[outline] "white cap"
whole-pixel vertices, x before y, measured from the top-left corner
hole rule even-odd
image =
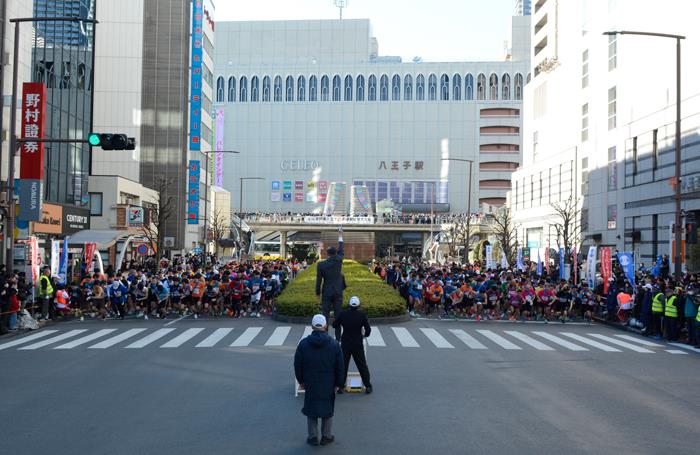
[[[650,290],[652,289],[652,285],[649,283],[648,283],[643,286],[644,289]]]
[[[349,306],[353,307],[357,307],[360,306],[360,299],[356,296],[352,296],[349,301]]]
[[[312,319],[312,327],[318,329],[326,327],[327,322],[325,316],[321,314],[316,314]]]

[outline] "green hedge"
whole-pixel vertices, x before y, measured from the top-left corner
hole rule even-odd
[[[343,307],[347,308],[347,302],[351,296],[358,296],[361,301],[361,308],[367,313],[370,318],[379,317],[399,316],[405,314],[406,310],[405,302],[394,289],[386,284],[377,276],[371,273],[365,266],[354,261],[344,260],[343,271],[347,286],[344,292],[344,302]],[[277,314],[287,316],[311,317],[321,311],[319,301],[315,294],[316,264],[313,264],[294,279],[282,293],[277,300],[276,307]]]

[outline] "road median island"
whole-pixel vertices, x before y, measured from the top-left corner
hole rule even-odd
[[[347,300],[354,295],[359,297],[361,301],[361,307],[367,314],[371,321],[376,323],[387,322],[399,322],[408,319],[405,302],[394,289],[368,270],[366,266],[351,260],[345,260],[343,266],[343,273],[347,287],[344,292],[343,308],[347,308]],[[315,294],[316,270],[315,263],[297,276],[282,293],[278,298],[276,304],[274,318],[281,321],[292,322],[308,323],[310,317],[321,311],[320,303]]]

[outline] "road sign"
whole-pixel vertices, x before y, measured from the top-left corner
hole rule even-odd
[[[136,252],[141,255],[145,255],[144,256],[148,254],[148,245],[145,243],[140,243],[136,248]]]

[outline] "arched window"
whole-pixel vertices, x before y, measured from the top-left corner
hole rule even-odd
[[[333,101],[340,101],[341,99],[341,81],[340,76],[336,75],[333,78]]]
[[[224,79],[221,75],[217,78],[216,89],[216,102],[220,103],[224,102]]]
[[[250,89],[251,93],[251,102],[258,102],[259,100],[259,77],[255,76],[251,78],[251,85]]]
[[[523,79],[522,74],[518,73],[514,76],[514,100],[522,100],[522,93]]]
[[[506,73],[502,77],[502,95],[501,99],[504,100],[509,100],[510,98],[510,84],[511,82],[510,75]]]
[[[425,82],[423,74],[419,74],[416,79],[416,100],[421,101],[425,100]]]
[[[315,76],[311,76],[309,80],[309,101],[317,101],[317,77]]]
[[[440,83],[440,99],[444,101],[449,100],[449,77],[446,73],[441,76]]]
[[[498,100],[498,76],[494,73],[493,72],[490,76],[489,81],[489,99],[492,100]]]
[[[400,87],[401,79],[399,75],[395,74],[392,78],[392,100],[396,101],[400,100]]]
[[[472,75],[468,73],[465,77],[465,100],[473,100],[473,94],[474,80]]]
[[[276,76],[274,79],[274,101],[277,102],[281,102],[282,100],[282,81],[280,76]]]
[[[413,82],[412,76],[407,74],[404,78],[404,100],[408,101],[412,100]]]
[[[457,101],[461,100],[461,76],[458,74],[454,74],[453,77],[452,81],[453,91],[453,100]]]
[[[294,101],[294,82],[293,78],[290,74],[286,79],[286,94],[285,101],[290,102]]]
[[[270,80],[269,76],[265,76],[263,79],[262,90],[262,101],[265,102],[269,102],[270,100]]]
[[[247,82],[247,78],[244,76],[240,78],[239,83],[239,101],[242,102],[247,102],[247,89],[248,91]]]
[[[381,76],[380,81],[380,100],[383,101],[387,101],[389,97],[389,83],[388,76],[385,74]]]
[[[305,88],[306,82],[304,76],[300,76],[298,77],[297,86],[297,101],[305,101]]]
[[[433,101],[437,99],[437,78],[435,74],[431,74],[429,75],[428,84],[428,100],[429,100]]]
[[[376,78],[374,75],[370,75],[368,81],[368,101],[376,101],[376,91],[377,89],[376,84],[377,86]]]
[[[365,76],[359,75],[356,80],[356,101],[364,101],[365,81],[364,77]]]
[[[484,74],[480,73],[477,77],[477,100],[485,100],[486,98],[485,85],[486,87],[486,79]]]
[[[327,75],[323,75],[321,79],[320,100],[321,101],[329,101],[329,79]]]
[[[235,102],[236,100],[236,81],[235,77],[231,76],[228,80],[228,102]]]
[[[344,82],[344,90],[345,92],[344,97],[345,101],[352,101],[353,97],[353,83],[352,76],[350,75],[346,75]]]

